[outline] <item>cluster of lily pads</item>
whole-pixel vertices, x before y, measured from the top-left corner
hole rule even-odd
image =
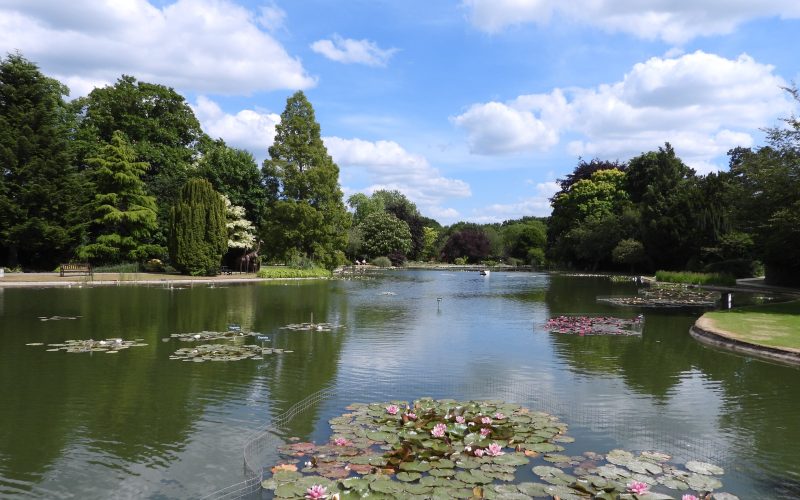
[[[284,330],[301,331],[315,331],[330,332],[340,327],[341,326],[329,323],[316,323],[312,322],[302,323],[289,324],[280,328],[280,329]]]
[[[237,361],[247,359],[262,359],[264,355],[287,353],[294,352],[286,350],[273,348],[266,348],[256,345],[203,344],[197,346],[178,349],[169,359],[195,362],[216,361]]]
[[[365,496],[383,498],[418,496],[430,498],[505,498],[558,497],[563,500],[589,498],[671,498],[655,489],[692,490],[686,498],[718,489],[722,484],[712,475],[723,473],[722,469],[698,462],[687,463],[687,472],[665,463],[670,457],[662,453],[644,452],[638,455],[619,450],[603,455],[589,453],[576,457],[561,454],[565,449],[561,444],[575,441],[564,434],[568,427],[554,416],[499,401],[460,401],[423,398],[410,404],[395,402],[350,405],[346,414],[330,420],[333,433],[330,442],[323,444],[295,442],[279,447],[283,460],[271,468],[272,476],[261,483],[278,498],[360,498]],[[717,494],[715,498],[732,499],[736,497]],[[522,468],[533,461],[534,469]],[[531,481],[536,475],[542,482]]]
[[[148,345],[141,342],[145,339],[137,339],[133,341],[127,341],[120,338],[111,338],[113,339],[97,340],[90,339],[86,340],[67,340],[62,343],[58,343],[46,344],[48,352],[53,352],[62,350],[71,353],[100,352],[104,352],[108,354],[113,354],[119,351],[133,347],[142,347]],[[45,345],[44,343],[28,343],[27,346],[40,346]]]
[[[70,320],[75,320],[81,317],[82,316],[63,316],[55,315],[48,317],[44,316],[40,316],[37,318],[41,321],[49,321]]]
[[[556,317],[550,318],[544,326],[545,329],[553,333],[585,335],[641,335],[644,321],[644,317],[640,315],[634,318],[622,318],[603,316],[562,315]]]
[[[189,333],[171,334],[170,337],[173,338],[188,342],[204,341],[221,340],[241,338],[247,335],[240,330],[228,330],[223,332],[209,331],[204,331],[193,333]]]
[[[678,284],[658,284],[640,290],[638,296],[601,298],[597,300],[615,305],[650,307],[714,307],[720,298],[720,293],[713,291],[709,291]]]

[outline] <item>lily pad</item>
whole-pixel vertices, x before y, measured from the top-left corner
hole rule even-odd
[[[720,475],[724,474],[724,469],[715,465],[708,463],[696,461],[688,461],[686,464],[686,468],[690,471],[700,474],[709,475]]]

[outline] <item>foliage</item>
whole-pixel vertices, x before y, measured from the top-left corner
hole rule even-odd
[[[282,279],[309,278],[327,278],[331,276],[331,272],[326,269],[317,267],[307,268],[299,268],[275,266],[271,266],[267,267],[263,267],[255,274],[259,278]]]
[[[56,80],[44,76],[35,65],[18,54],[11,54],[0,60],[0,263],[9,267],[21,266],[36,269],[52,269],[58,262],[67,260],[83,232],[82,222],[86,217],[82,208],[92,195],[92,187],[76,170],[70,147],[71,131],[74,127],[74,118],[64,100],[69,90]]]
[[[632,238],[628,238],[620,241],[619,242],[612,252],[612,259],[617,263],[629,265],[633,271],[637,264],[644,262],[647,258],[644,248],[642,243]]]
[[[442,250],[442,258],[447,261],[452,262],[459,257],[465,257],[469,263],[478,263],[484,260],[489,256],[490,248],[490,243],[483,230],[478,226],[470,226],[450,235]]]
[[[93,156],[110,140],[115,131],[121,131],[127,136],[134,149],[136,159],[151,165],[144,178],[148,193],[155,196],[159,209],[160,239],[165,241],[169,223],[170,209],[181,187],[188,178],[190,168],[197,158],[200,144],[209,140],[202,131],[199,122],[184,97],[171,88],[161,85],[137,81],[133,76],[123,75],[112,85],[92,90],[88,96],[76,99],[72,104],[78,120],[75,148],[80,163]]]
[[[428,260],[435,258],[436,250],[436,242],[440,232],[435,228],[427,226],[423,228],[423,248],[421,258]]]
[[[392,264],[391,260],[387,257],[383,256],[379,256],[372,259],[373,260],[369,263],[374,266],[383,268],[387,268],[392,266]]]
[[[208,180],[214,189],[227,197],[234,206],[243,207],[245,212],[240,218],[246,219],[258,225],[263,214],[265,199],[265,193],[261,185],[261,175],[258,167],[251,153],[244,150],[229,147],[220,139],[206,147],[201,158],[197,163],[196,175]]]
[[[391,214],[384,212],[376,212],[367,216],[359,226],[362,238],[362,250],[367,256],[372,257],[396,253],[404,255],[410,251],[412,243],[410,231],[407,224]]]
[[[656,280],[663,282],[688,284],[703,285],[716,285],[731,286],[736,284],[736,280],[733,276],[728,274],[710,273],[680,272],[660,270],[656,272]]]
[[[170,233],[170,257],[173,265],[182,273],[196,275],[204,274],[211,275],[218,273],[221,259],[227,248],[228,236],[226,225],[225,206],[223,199],[212,187],[210,183],[203,179],[189,179],[181,190],[177,201],[172,210]]]
[[[535,265],[540,265],[544,263],[544,252],[547,237],[545,224],[541,221],[536,219],[529,218],[518,221],[513,221],[502,226],[502,233],[504,240],[506,256],[520,259]]]
[[[354,227],[360,224],[371,214],[385,211],[385,207],[383,199],[379,197],[370,197],[362,193],[355,193],[348,198],[347,203],[353,210],[352,223]]]
[[[151,243],[153,234],[158,229],[156,201],[155,197],[147,194],[142,178],[148,167],[147,163],[134,161],[134,151],[123,134],[118,131],[113,134],[110,142],[94,157],[88,159],[87,163],[97,191],[91,207],[95,217],[90,232],[91,243],[84,244],[76,250],[79,258],[100,264],[113,264],[123,262],[138,262],[150,258],[162,256],[165,252],[163,247]]]
[[[123,262],[115,264],[103,265],[93,267],[93,271],[96,273],[136,273],[140,272],[141,268],[140,264],[137,262]]]
[[[265,161],[262,168],[263,182],[267,189],[268,205],[265,210],[262,239],[270,245],[266,252],[274,258],[284,258],[292,248],[305,254],[331,269],[343,263],[350,217],[345,208],[338,181],[339,169],[328,154],[320,135],[320,125],[316,122],[313,108],[302,92],[298,91],[288,99],[286,107],[276,128],[275,141],[269,149],[270,158]]]
[[[234,248],[239,249],[250,249],[255,247],[256,240],[254,224],[245,218],[245,209],[240,206],[233,205],[228,197],[223,195],[222,197],[226,208],[226,224],[228,239],[227,247],[230,249]]]

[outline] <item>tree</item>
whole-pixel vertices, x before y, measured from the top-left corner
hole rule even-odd
[[[224,199],[214,190],[209,182],[203,179],[189,179],[181,190],[177,202],[172,208],[171,217],[169,247],[172,264],[183,273],[195,275],[205,274],[212,275],[217,273],[220,265],[221,259],[228,246],[228,233],[226,225],[226,213]]]
[[[36,65],[18,54],[11,54],[0,61],[0,263],[13,267],[20,264],[25,267],[50,270],[59,262],[68,259],[82,234],[84,213],[81,208],[93,194],[91,184],[81,177],[75,167],[69,144],[74,123],[73,116],[64,100],[69,90],[59,82],[42,74]]]
[[[432,227],[425,226],[423,229],[423,241],[424,241],[422,254],[422,258],[429,260],[434,259],[436,255],[436,243],[439,235],[439,231]]]
[[[647,257],[644,250],[644,246],[638,241],[631,238],[621,240],[613,250],[612,255],[614,262],[630,266],[631,273],[634,270],[636,265],[646,260]]]
[[[383,205],[385,211],[392,214],[399,219],[407,223],[411,232],[412,238],[412,247],[409,253],[409,257],[413,259],[418,259],[422,253],[425,244],[424,237],[424,228],[426,224],[426,220],[421,215],[416,205],[398,190],[377,190],[371,197]]]
[[[546,245],[546,227],[544,223],[539,220],[531,218],[527,218],[517,221],[508,221],[503,224],[502,229],[507,256],[522,260],[527,263],[531,263],[531,257],[536,260],[535,265],[542,265],[544,252]]]
[[[226,208],[226,224],[228,240],[227,248],[244,250],[254,248],[256,243],[256,230],[252,222],[246,219],[246,212],[244,207],[233,205],[226,195],[222,195],[223,200]]]
[[[370,215],[377,212],[385,212],[385,207],[382,199],[378,197],[370,197],[362,193],[355,193],[348,198],[347,203],[353,210],[352,225],[357,226],[362,222]]]
[[[110,141],[114,132],[118,130],[124,133],[133,146],[137,160],[146,162],[151,166],[144,178],[148,192],[156,197],[159,208],[160,240],[165,241],[170,215],[170,209],[197,158],[201,144],[209,140],[202,130],[199,122],[184,97],[171,88],[161,85],[137,81],[133,76],[124,75],[113,85],[95,89],[88,95],[72,102],[79,121],[76,140],[76,148],[79,162],[96,155],[97,151]]]
[[[96,185],[97,193],[92,204],[94,216],[90,233],[92,242],[81,246],[78,250],[78,256],[94,263],[111,264],[123,262],[138,262],[153,257],[162,257],[165,248],[151,243],[151,237],[158,228],[155,196],[147,195],[142,177],[149,167],[146,163],[134,161],[135,153],[123,134],[118,131],[113,134],[110,142],[94,157],[88,159],[87,163]]]
[[[276,128],[275,141],[269,149],[270,158],[264,161],[262,169],[263,181],[268,191],[268,198],[274,200],[266,207],[262,232],[263,240],[269,244],[268,252],[274,257],[284,259],[293,252],[304,254],[330,268],[343,263],[350,217],[345,208],[338,180],[339,169],[328,154],[320,135],[320,126],[316,121],[313,108],[302,92],[298,91],[288,99],[286,107]]]
[[[202,156],[197,163],[196,175],[208,180],[216,191],[226,196],[234,206],[244,207],[245,212],[244,217],[258,226],[264,209],[266,194],[261,185],[261,174],[252,154],[247,151],[229,147],[220,138],[204,148]]]
[[[485,259],[489,256],[490,248],[490,242],[481,228],[475,225],[467,225],[466,227],[451,234],[447,240],[442,250],[442,258],[448,262],[452,262],[457,258],[461,257],[466,258],[469,263],[478,263]]]
[[[371,258],[396,254],[406,255],[411,250],[411,234],[407,224],[391,214],[383,212],[376,212],[371,214],[358,226],[362,236],[362,250]]]

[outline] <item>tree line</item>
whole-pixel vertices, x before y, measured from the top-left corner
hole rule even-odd
[[[723,270],[741,276],[756,274],[762,262],[773,279],[799,280],[800,224],[800,124],[794,117],[786,119],[788,127],[767,129],[768,145],[755,149],[737,148],[730,152],[730,170],[699,176],[679,159],[669,144],[624,163],[600,160],[580,161],[573,172],[560,181],[560,190],[552,199],[553,212],[549,218],[530,217],[493,224],[457,223],[446,227],[420,213],[415,204],[397,190],[354,194],[345,201],[339,183],[339,169],[325,148],[312,105],[301,91],[288,98],[267,159],[259,166],[251,154],[205,134],[186,99],[171,88],[122,75],[115,83],[68,102],[68,88],[17,53],[0,61],[0,266],[33,270],[52,270],[60,263],[79,260],[102,266],[130,262],[164,261],[182,273],[211,274],[243,257],[257,252],[259,261],[333,268],[344,263],[386,257],[398,265],[408,260],[465,263],[505,263],[601,270],[649,271],[659,269]],[[798,90],[787,89],[797,100]]]

